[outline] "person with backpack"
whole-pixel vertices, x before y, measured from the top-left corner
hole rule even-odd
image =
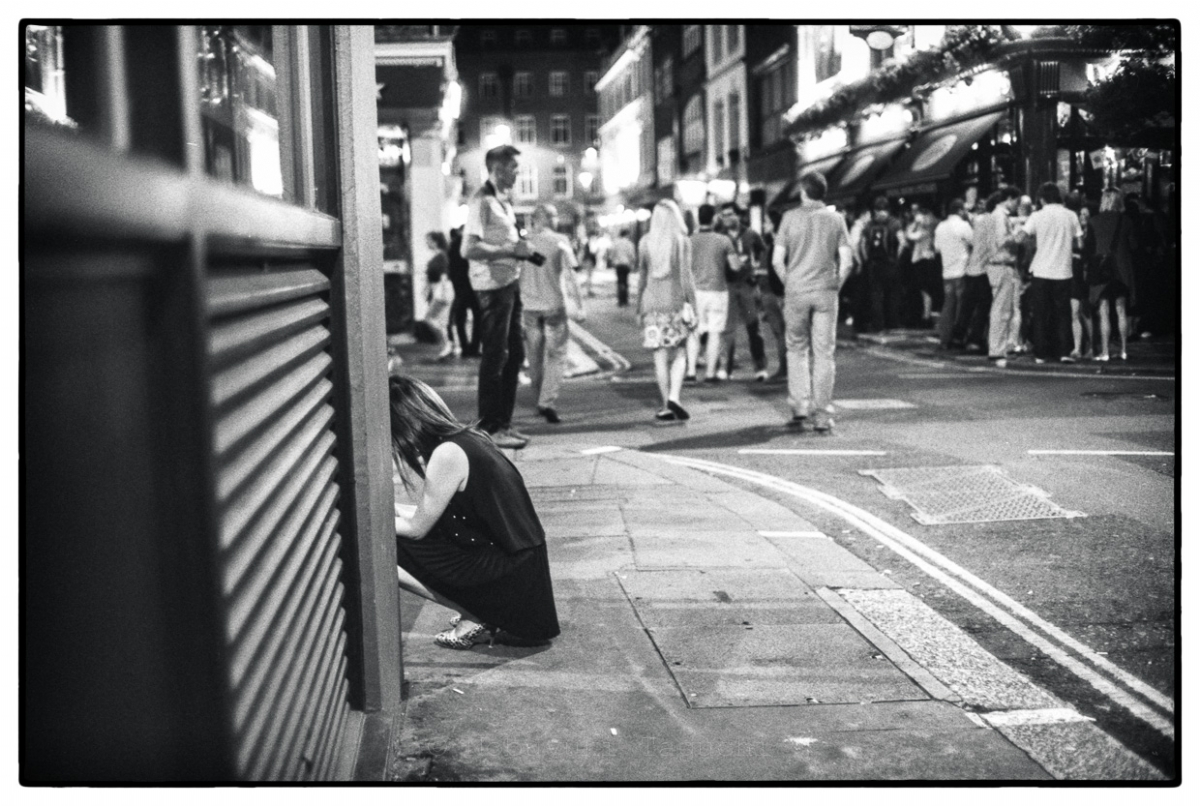
[[[874,201],[871,221],[864,227],[859,245],[859,260],[863,268],[870,304],[870,322],[867,333],[897,327],[899,323],[900,284],[899,263],[900,240],[898,234],[899,226],[890,213],[887,197],[879,196]]]

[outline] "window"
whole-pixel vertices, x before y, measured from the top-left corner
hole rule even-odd
[[[556,114],[551,116],[551,143],[555,145],[569,145],[571,142],[571,129],[569,116]]]
[[[528,29],[518,29],[515,31],[514,38],[515,44],[519,47],[529,46],[532,42],[532,32]]]
[[[553,192],[555,196],[571,196],[571,184],[570,167],[564,164],[554,166],[553,187]]]
[[[585,120],[585,141],[589,144],[596,144],[599,140],[600,116],[593,114],[588,114]]]
[[[700,25],[691,24],[684,26],[683,35],[683,56],[686,58],[700,48],[702,32]]]
[[[537,168],[533,161],[519,163],[516,183],[514,188],[516,197],[524,199],[537,198],[538,193]]]
[[[726,49],[727,55],[731,55],[737,52],[741,46],[740,26],[735,25],[724,26],[726,37]]]
[[[822,26],[812,26],[814,35],[815,67],[815,80],[819,83],[840,73],[842,66],[841,54],[836,44],[835,33],[835,27],[827,24]]]
[[[553,45],[562,45],[566,43],[567,39],[567,33],[565,29],[561,28],[553,28],[550,32],[550,40]]]
[[[532,95],[532,73],[525,71],[514,73],[513,84],[513,91],[514,97],[528,97]]]
[[[703,151],[705,139],[702,102],[700,94],[696,94],[689,100],[684,112],[684,133],[683,142],[685,154],[691,154]]]
[[[485,48],[490,47],[494,47],[497,43],[497,32],[492,29],[486,29],[480,32],[480,45]]]
[[[596,93],[595,87],[599,79],[599,71],[586,71],[584,75],[584,82],[587,93],[592,94]]]
[[[508,126],[503,118],[495,117],[482,117],[480,120],[480,142],[483,148],[488,149],[500,144],[507,141],[502,135],[503,130]]]
[[[717,165],[722,166],[726,165],[725,156],[725,103],[721,100],[716,100],[713,105],[712,116],[713,114],[712,126],[713,144]]]
[[[516,142],[520,144],[536,144],[537,140],[536,135],[536,118],[532,115],[520,115],[515,117],[516,138]]]
[[[497,74],[493,72],[485,72],[480,74],[479,79],[479,94],[481,99],[493,99],[498,97],[498,93],[499,83]]]
[[[740,156],[741,145],[740,136],[741,132],[740,121],[740,96],[736,91],[728,95],[727,105],[729,129],[728,142],[731,164],[736,164]]]
[[[707,26],[710,39],[710,64],[718,64],[725,58],[725,47],[724,28],[727,26]]]
[[[759,107],[760,111],[761,145],[767,145],[779,141],[782,135],[782,116],[794,99],[793,74],[788,62],[784,61],[762,77],[759,82],[760,100]]]
[[[657,176],[660,185],[666,185],[674,180],[677,156],[674,137],[668,136],[658,141],[657,147]]]
[[[569,94],[569,74],[564,71],[552,71],[549,75],[549,94],[554,97],[560,97]]]

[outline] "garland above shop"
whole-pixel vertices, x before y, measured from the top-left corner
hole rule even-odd
[[[1088,113],[1089,127],[1095,135],[1111,145],[1164,148],[1173,146],[1176,134],[1178,88],[1174,65],[1147,59],[1129,58],[1108,79],[1089,89],[1084,98],[1084,106]]]
[[[982,67],[1002,55],[1006,44],[1023,40],[1011,26],[960,25],[949,27],[942,43],[936,47],[915,52],[905,60],[889,60],[865,77],[837,88],[831,95],[785,118],[788,135],[798,137],[865,116],[872,107],[914,99],[938,84],[977,67]],[[1149,25],[1091,25],[1045,26],[1033,32],[1029,41],[1049,39],[1068,40],[1083,50],[1118,52],[1134,51],[1157,60],[1177,50],[1178,28],[1173,24]]]

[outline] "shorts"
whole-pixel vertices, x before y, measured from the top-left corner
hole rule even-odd
[[[709,291],[696,289],[697,307],[697,332],[722,334],[725,329],[728,316],[729,302],[729,291]]]

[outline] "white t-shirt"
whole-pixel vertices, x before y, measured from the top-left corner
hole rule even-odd
[[[1046,204],[1043,208],[1031,214],[1022,229],[1036,238],[1036,249],[1030,268],[1031,274],[1036,278],[1056,280],[1068,280],[1072,278],[1073,238],[1082,237],[1082,230],[1077,215],[1060,204]]]
[[[934,248],[942,257],[943,277],[946,281],[964,277],[973,238],[973,231],[971,225],[959,215],[950,215],[936,227],[934,235]]]
[[[548,230],[531,233],[527,239],[531,248],[545,257],[545,261],[540,267],[530,263],[523,267],[519,280],[523,308],[530,311],[542,312],[563,310],[565,306],[561,276],[564,271],[568,273],[578,265],[567,236]]]

